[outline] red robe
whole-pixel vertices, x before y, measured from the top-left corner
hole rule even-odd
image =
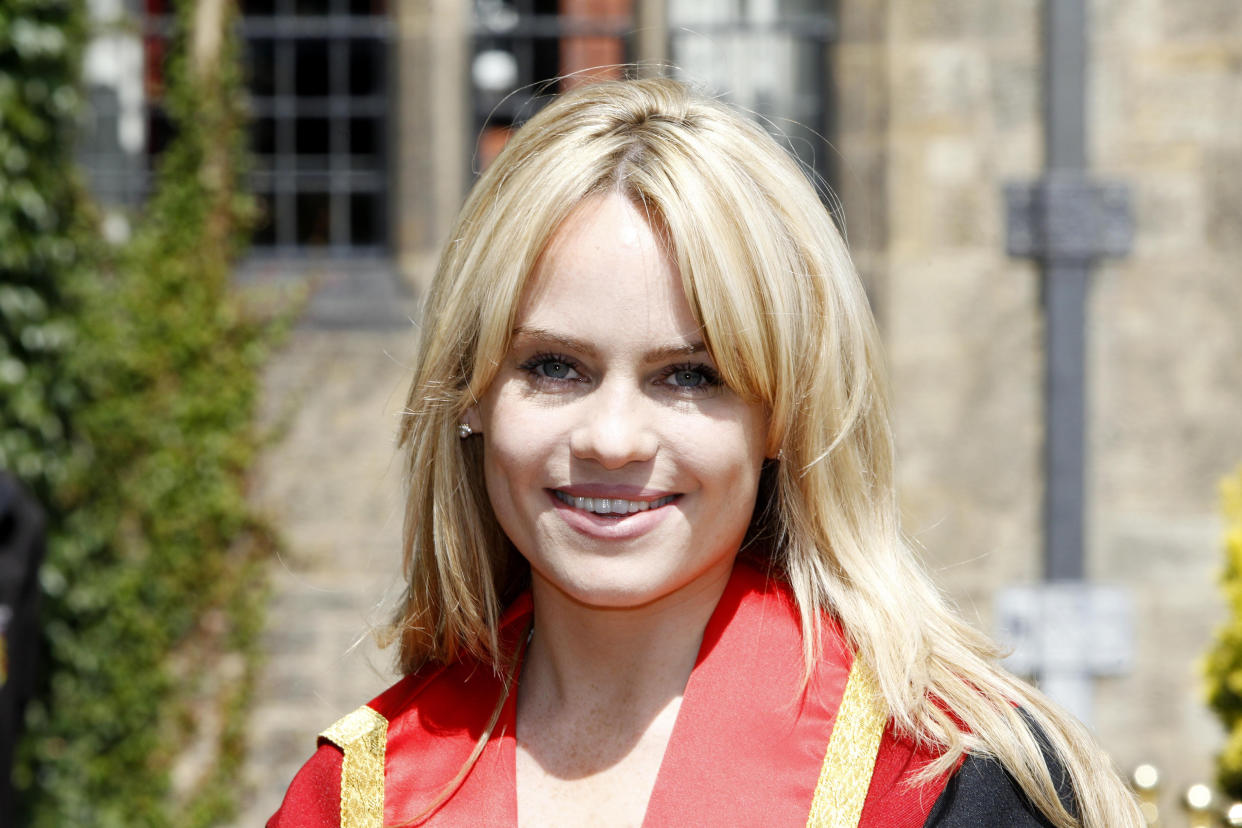
[[[854,658],[835,623],[825,623],[823,653],[804,693],[800,618],[787,588],[747,565],[739,562],[708,624],[646,811],[644,825],[806,825]],[[503,688],[490,665],[464,660],[449,666],[430,667],[403,679],[356,713],[379,726],[383,825],[401,824],[417,818],[458,773],[483,731]],[[484,750],[456,792],[421,825],[515,825],[518,817],[515,784],[515,693],[510,693]],[[922,827],[946,780],[915,786],[908,778],[934,757],[886,727],[874,728],[880,744],[872,766],[861,769],[865,798],[859,825],[875,828]],[[279,811],[268,821],[268,828],[340,825],[343,751],[326,738],[294,780]],[[528,627],[532,605],[528,594],[518,599],[502,619],[503,638],[514,643]]]

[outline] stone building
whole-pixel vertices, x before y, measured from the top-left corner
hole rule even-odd
[[[1130,254],[1095,267],[1087,312],[1085,575],[1127,589],[1134,607],[1132,670],[1096,682],[1093,727],[1124,771],[1145,760],[1160,767],[1171,789],[1209,778],[1220,729],[1204,708],[1199,665],[1223,610],[1215,583],[1223,561],[1217,483],[1242,462],[1242,278],[1236,260],[1242,213],[1242,5],[1224,0],[1093,0],[1088,5],[1087,150],[1093,176],[1128,184],[1136,227]],[[995,589],[1040,578],[1043,487],[1043,333],[1040,274],[1031,262],[1007,257],[1002,185],[1039,176],[1044,154],[1040,31],[1043,5],[1033,0],[843,3],[833,62],[843,174],[839,184],[859,265],[869,278],[888,348],[897,407],[900,479],[908,531],[920,542],[939,581],[984,628],[991,629]]]
[[[420,293],[473,173],[503,140],[504,131],[539,106],[540,80],[619,63],[639,63],[644,73],[667,61],[779,126],[810,167],[830,181],[845,207],[841,216],[884,332],[896,403],[900,482],[908,529],[944,588],[983,628],[992,630],[997,589],[1042,578],[1045,422],[1042,276],[1036,262],[1008,256],[1004,186],[1039,179],[1045,162],[1044,9],[1039,0],[558,0],[258,0],[242,3],[254,84],[256,186],[271,216],[255,254],[261,258],[367,257],[389,263],[403,284]],[[1235,0],[1088,0],[1085,144],[1091,177],[1126,184],[1135,227],[1129,251],[1093,266],[1086,312],[1085,574],[1091,581],[1121,586],[1132,604],[1132,657],[1123,673],[1095,680],[1093,726],[1124,772],[1146,760],[1163,769],[1170,790],[1208,779],[1220,732],[1203,705],[1198,664],[1223,611],[1215,583],[1222,559],[1217,482],[1242,462],[1242,44],[1242,5]]]

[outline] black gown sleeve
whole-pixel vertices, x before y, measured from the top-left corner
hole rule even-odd
[[[924,828],[975,828],[979,826],[1005,826],[1009,828],[1053,828],[1053,824],[1027,797],[1017,782],[999,762],[989,757],[967,756],[938,798],[924,824]],[[1043,734],[1030,718],[1023,713],[1038,743],[1062,804],[1073,816],[1078,813],[1068,775],[1060,762],[1049,748]]]
[[[1005,826],[1009,828],[1052,828],[1052,823],[1030,802],[1014,779],[994,759],[969,756],[949,781],[934,805],[924,824],[925,828],[975,828],[983,826]]]

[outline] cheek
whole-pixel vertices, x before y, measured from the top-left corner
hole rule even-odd
[[[555,454],[557,435],[550,419],[529,411],[529,407],[504,405],[502,400],[484,412],[484,463],[488,489],[494,500],[505,490],[512,489],[513,496],[530,485],[541,486],[550,458]]]
[[[485,436],[484,455],[484,472],[485,486],[492,511],[506,535],[520,548],[524,547],[530,528],[532,504],[531,495],[538,492],[531,458],[521,451],[522,443],[506,439],[504,434],[489,433]]]
[[[760,418],[734,414],[733,419],[712,421],[690,431],[689,439],[683,438],[682,458],[695,468],[695,475],[706,485],[729,488],[731,496],[746,494],[746,489],[755,489],[764,458],[766,433]]]
[[[488,489],[494,500],[508,489],[521,489],[525,481],[531,477],[535,462],[530,452],[530,445],[506,433],[493,431],[488,433],[484,449],[484,463]]]

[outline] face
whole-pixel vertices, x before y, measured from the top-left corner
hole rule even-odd
[[[553,589],[584,605],[614,608],[643,606],[704,584],[724,585],[752,515],[765,445],[766,419],[762,406],[745,402],[721,382],[680,284],[680,277],[639,209],[616,194],[592,198],[578,207],[554,235],[531,277],[518,310],[512,345],[486,395],[466,415],[471,427],[483,433],[486,483],[492,506],[506,534],[531,564],[535,591]]]

